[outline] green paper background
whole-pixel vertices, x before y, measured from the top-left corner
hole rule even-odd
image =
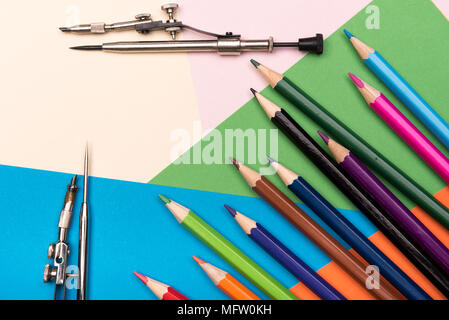
[[[446,185],[368,106],[346,74],[352,72],[385,94],[435,145],[447,155],[447,150],[394,95],[375,76],[363,63],[342,31],[344,27],[382,54],[386,59],[430,104],[444,119],[449,119],[448,103],[449,99],[449,24],[447,20],[430,0],[395,1],[389,0],[377,0],[370,3],[380,8],[380,29],[367,29],[364,22],[368,17],[364,9],[325,40],[325,52],[320,56],[309,54],[290,68],[285,75],[302,88],[319,102],[430,192],[434,194]],[[233,166],[229,164],[214,165],[196,164],[171,164],[149,182],[157,184],[247,196],[256,196]],[[305,178],[336,207],[347,209],[357,209],[328,180],[283,134],[279,131],[279,161]],[[237,111],[216,128],[222,132],[226,129],[275,129],[255,99],[251,99]],[[261,93],[288,111],[304,129],[324,147],[316,132],[320,128],[268,86]],[[267,177],[278,187],[297,200],[276,175]],[[415,205],[392,188],[402,201],[410,208]],[[268,164],[258,163],[250,166],[255,169]],[[207,143],[208,135],[203,140],[203,148]],[[252,67],[248,61],[248,69]],[[246,157],[239,161],[245,162]],[[225,91],[224,94],[233,94]]]

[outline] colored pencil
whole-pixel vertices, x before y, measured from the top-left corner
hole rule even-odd
[[[370,47],[354,36],[349,31],[344,30],[346,35],[367,67],[399,98],[440,141],[449,149],[449,125],[411,86],[381,55],[378,51]]]
[[[449,159],[428,139],[402,114],[392,102],[380,92],[353,74],[349,73],[349,75],[369,106],[400,136],[442,179],[449,184]]]
[[[320,134],[341,167],[368,192],[373,195],[378,204],[384,208],[397,223],[401,225],[410,237],[414,239],[431,258],[438,265],[449,275],[449,249],[444,246],[422,223],[419,219],[415,217],[405,205],[373,174],[369,171],[359,159],[347,149],[320,132]]]
[[[227,272],[212,265],[194,256],[193,258],[200,266],[217,287],[221,290],[233,300],[261,300],[257,296]]]
[[[157,296],[159,300],[191,300],[180,293],[170,286],[150,278],[146,276],[136,272],[133,273],[153,292]]]
[[[429,259],[421,249],[407,238],[405,231],[392,220],[387,213],[373,203],[372,197],[363,192],[359,186],[348,178],[333,159],[324,151],[286,111],[252,89],[257,99],[267,115],[290,139],[307,156],[353,203],[357,207],[405,254],[419,269],[434,280],[439,289],[447,292],[447,282],[439,274]]]
[[[449,211],[430,194],[371,146],[354,132],[346,126],[322,106],[294,84],[288,78],[281,75],[253,60],[250,60],[257,69],[267,80],[272,87],[307,115],[321,127],[326,130],[332,135],[341,143],[352,150],[358,157],[402,192],[424,210],[449,229]]]
[[[371,265],[376,265],[381,271],[381,275],[386,278],[389,282],[405,295],[409,297],[421,298],[423,290],[387,257],[373,244],[348,220],[331,204],[302,177],[270,158],[268,159],[287,187],[328,225],[345,241]]]
[[[242,164],[238,163],[235,159],[232,159],[234,165],[252,189],[291,223],[311,241],[316,245],[330,258],[364,287],[366,283],[367,277],[364,264],[346,249],[333,237],[294,203],[283,193],[264,177],[255,171]],[[381,283],[379,289],[369,290],[370,293],[379,299],[389,300],[402,299],[403,297]]]
[[[258,244],[282,265],[307,286],[311,290],[321,298],[327,300],[346,300],[346,298],[342,295],[317,273],[312,269],[281,242],[268,231],[260,224],[228,206],[225,205],[226,208],[247,235]]]
[[[160,198],[179,223],[237,270],[244,276],[272,299],[283,300],[297,300],[298,298],[246,255],[222,235],[189,209],[159,194]]]

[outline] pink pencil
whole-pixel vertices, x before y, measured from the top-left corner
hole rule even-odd
[[[410,146],[445,182],[449,184],[449,159],[428,140],[383,94],[366,83],[353,74],[349,73],[349,75],[370,107]]]

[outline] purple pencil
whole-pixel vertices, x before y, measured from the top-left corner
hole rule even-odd
[[[319,131],[318,132],[329,148],[337,162],[348,175],[353,179],[368,193],[372,196],[375,202],[387,212],[396,223],[402,227],[409,237],[414,239],[421,248],[428,253],[429,257],[449,275],[449,250],[429,231],[394,194],[372,173],[367,169],[359,159],[347,149],[328,137]]]
[[[324,300],[346,300],[346,298],[342,295],[317,273],[306,264],[268,231],[265,228],[255,221],[226,205],[225,206],[226,208],[247,235],[258,244],[274,258],[301,281],[311,290]]]

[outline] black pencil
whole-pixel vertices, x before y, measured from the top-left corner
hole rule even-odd
[[[379,230],[384,233],[421,272],[427,276],[432,283],[446,295],[448,294],[447,285],[445,279],[424,253],[412,242],[405,236],[403,231],[396,223],[392,221],[388,214],[375,205],[372,197],[362,191],[358,184],[349,179],[341,170],[338,165],[310,136],[286,111],[258,93],[254,89],[250,89],[254,94],[267,115],[276,126],[287,135],[290,140],[336,185],[343,194],[376,225]]]

